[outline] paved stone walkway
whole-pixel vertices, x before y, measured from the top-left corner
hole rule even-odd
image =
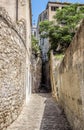
[[[28,105],[24,106],[24,108],[21,114],[18,118],[12,125],[7,128],[7,130],[71,130],[67,121],[65,115],[62,114],[62,112],[55,101],[52,98],[50,94],[32,94],[29,102]]]

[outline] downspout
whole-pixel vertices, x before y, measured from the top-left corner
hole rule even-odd
[[[16,0],[16,23],[18,20],[18,0]]]

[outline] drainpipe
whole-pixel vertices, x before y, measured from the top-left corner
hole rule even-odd
[[[18,0],[16,0],[16,23],[18,20]]]

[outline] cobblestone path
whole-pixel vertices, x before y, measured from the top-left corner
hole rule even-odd
[[[8,130],[71,130],[65,116],[60,109],[57,104],[52,98],[50,94],[32,94],[29,102],[28,105],[24,106],[23,111],[22,110],[21,114],[15,122],[6,129]]]

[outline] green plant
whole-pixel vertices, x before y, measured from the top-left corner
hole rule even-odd
[[[31,38],[32,44],[32,49],[33,53],[37,56],[40,52],[39,45],[38,46],[38,41],[32,34]]]
[[[56,14],[55,14],[54,18],[56,22],[56,24],[53,23],[55,22],[51,22],[47,20],[45,21],[40,22],[39,27],[40,25],[40,34],[42,38],[48,38],[49,36],[49,40],[51,44],[50,50],[52,49],[54,52],[59,53],[64,53],[67,48],[71,42],[76,32],[77,28],[77,26],[84,17],[84,6],[80,6],[79,4],[73,4],[66,6],[62,9],[60,9],[56,10]]]

